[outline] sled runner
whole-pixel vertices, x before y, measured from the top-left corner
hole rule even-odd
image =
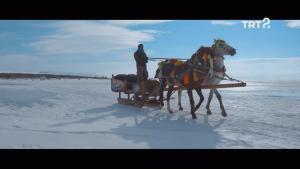
[[[159,106],[158,93],[152,90],[159,90],[159,86],[155,84],[154,88],[150,89],[150,91],[146,91],[142,93],[141,93],[139,89],[141,88],[139,84],[137,82],[136,76],[132,74],[127,75],[123,74],[120,74],[116,76],[112,75],[111,82],[111,91],[119,93],[118,98],[117,100],[119,104],[123,104],[128,105],[140,107],[145,106],[157,107]],[[247,83],[241,82],[240,81],[236,83],[218,84],[213,84],[205,85],[201,86],[201,89],[223,88],[241,87],[245,87]],[[175,90],[178,90],[178,87],[175,87]],[[165,91],[168,91],[168,88],[166,88]],[[158,80],[156,84],[159,84]],[[185,90],[185,87],[181,89]]]

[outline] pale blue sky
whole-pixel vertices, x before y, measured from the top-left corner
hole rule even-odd
[[[271,29],[244,29],[240,20],[228,21],[193,20],[180,20],[174,21],[160,20],[147,20],[143,21],[131,20],[124,21],[110,20],[77,20],[69,21],[65,20],[59,21],[19,20],[7,21],[1,20],[0,25],[0,71],[25,72],[54,72],[77,73],[86,73],[104,75],[110,76],[111,74],[124,73],[135,73],[135,64],[132,56],[138,43],[143,43],[146,51],[149,57],[174,57],[189,58],[201,45],[210,46],[215,38],[221,38],[237,49],[237,54],[233,57],[227,59],[225,64],[232,65],[232,70],[229,66],[227,69],[237,76],[243,76],[242,72],[253,75],[255,71],[258,77],[260,72],[264,72],[288,74],[299,74],[300,50],[300,21],[295,21],[271,20]],[[154,74],[156,67],[156,63],[152,62],[148,64],[150,76]],[[268,64],[268,70],[263,71],[264,63]],[[243,64],[247,65],[249,70],[240,70],[244,68]],[[239,62],[239,66],[233,64]],[[285,68],[280,67],[284,64]],[[280,65],[281,61],[285,63]],[[276,68],[276,64],[280,68]]]

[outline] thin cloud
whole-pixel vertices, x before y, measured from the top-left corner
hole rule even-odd
[[[212,23],[210,24],[217,25],[224,25],[229,26],[237,24],[235,23],[237,22],[229,21],[218,20],[214,20],[210,22]]]
[[[111,20],[113,21],[108,21],[107,23],[115,25],[124,26],[140,25],[146,25],[157,24],[169,22],[174,21],[172,20]]]
[[[300,29],[300,20],[287,20],[289,21],[285,21],[287,22],[287,26],[290,28],[293,28]]]
[[[133,30],[129,28],[122,26],[116,25],[108,22],[86,21],[59,21],[48,26],[55,29],[56,29],[55,33],[48,35],[40,37],[39,40],[30,43],[29,46],[34,48],[42,54],[52,55],[67,54],[96,54],[105,53],[118,50],[124,50],[133,48],[137,46],[137,44],[145,42],[153,41],[160,31],[156,30]],[[124,25],[133,24],[128,22]],[[142,22],[145,24],[151,24],[147,22]],[[157,20],[155,23],[159,23]]]

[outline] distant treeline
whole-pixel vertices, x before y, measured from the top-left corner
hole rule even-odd
[[[50,79],[110,79],[107,77],[103,76],[97,77],[99,76],[85,76],[67,75],[63,75],[45,74],[41,74],[23,73],[0,73],[0,78],[3,79],[39,79],[43,80]]]

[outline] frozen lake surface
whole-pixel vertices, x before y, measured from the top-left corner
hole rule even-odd
[[[161,110],[145,107],[141,109],[117,104],[118,94],[110,91],[110,80],[0,80],[0,148],[300,148],[300,82],[248,82],[246,87],[242,88],[220,89],[228,117],[222,117],[216,97],[214,96],[211,106],[213,114],[209,116],[206,115],[205,105],[208,97],[208,90],[204,91],[205,101],[197,112],[198,120],[192,120],[189,111],[189,103],[186,91],[183,92],[183,103],[184,111],[178,111],[177,99],[172,100],[172,107],[175,113],[169,114],[165,107]],[[196,101],[199,100],[195,94]],[[177,98],[177,92],[174,96]]]

